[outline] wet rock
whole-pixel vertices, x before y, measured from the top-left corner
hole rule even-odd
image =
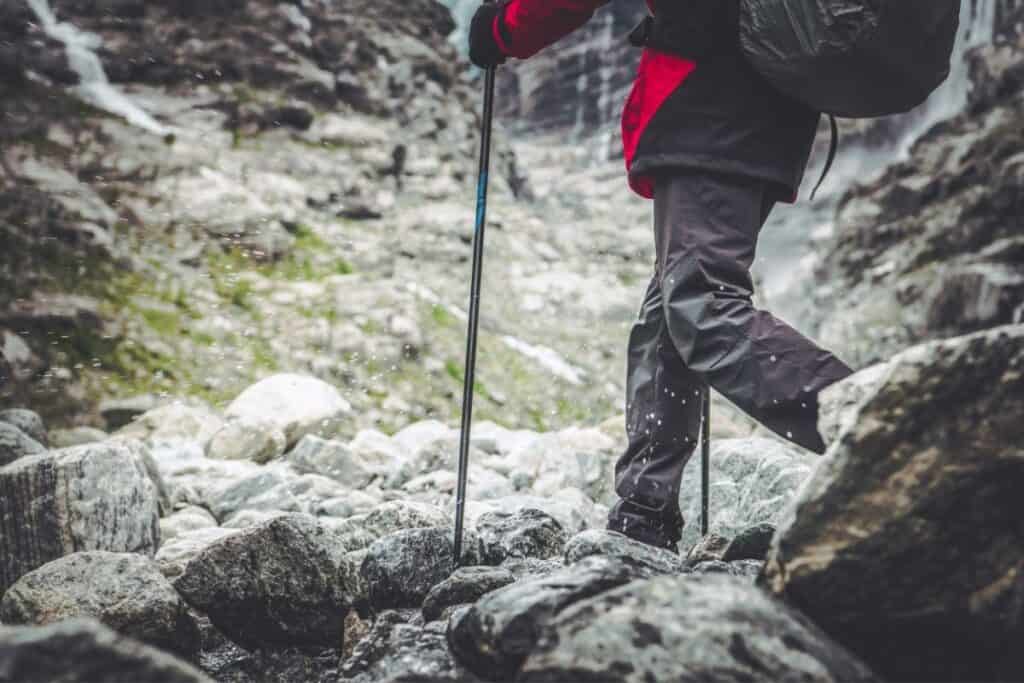
[[[371,461],[357,456],[344,442],[325,440],[312,435],[304,436],[288,455],[288,460],[297,471],[318,474],[329,477],[350,488],[359,489],[369,485],[376,477],[386,474],[393,464],[386,461]]]
[[[222,425],[221,419],[208,408],[176,401],[148,411],[134,418],[130,423],[116,432],[115,436],[143,440],[170,440],[181,439],[205,443]]]
[[[877,680],[867,666],[830,639],[804,617],[741,580],[724,577],[664,577],[638,581],[577,603],[559,614],[549,624],[516,680],[535,682],[576,680],[627,681],[711,680],[718,681],[776,681],[790,680],[847,682]]]
[[[548,575],[560,570],[565,566],[561,561],[553,559],[549,560],[541,560],[533,558],[511,558],[502,563],[501,568],[506,569],[514,575],[517,580],[525,578],[537,578]]]
[[[91,617],[122,634],[133,637],[165,650],[171,650],[187,656],[195,652],[199,644],[199,632],[188,613],[185,603],[152,561],[141,555],[93,551],[73,554],[49,563],[21,577],[4,595],[0,605],[0,621],[9,625],[30,625],[41,626],[77,617]]]
[[[625,560],[600,557],[588,557],[574,565],[540,578],[518,582],[488,594],[468,609],[454,614],[449,623],[449,644],[459,661],[482,677],[506,679],[514,675],[528,655],[532,652],[548,623],[564,610],[577,602],[637,579],[651,577],[650,568]]]
[[[731,540],[714,533],[710,533],[698,541],[688,552],[686,558],[686,563],[692,565],[700,562],[722,560],[724,554]]]
[[[730,539],[744,529],[762,522],[777,524],[785,508],[816,464],[817,456],[774,438],[712,439],[709,531]],[[700,458],[692,458],[685,469],[681,486],[680,507],[687,522],[679,546],[684,549],[693,547],[700,540]]]
[[[25,457],[0,469],[0,592],[5,590],[24,574],[62,556],[81,550],[99,550],[153,554],[159,544],[158,507],[157,492],[143,462],[141,446],[134,442],[110,443],[87,445]]]
[[[372,683],[385,680],[447,680],[470,681],[477,680],[453,659],[446,642],[445,626],[441,621],[419,626],[407,623],[404,616],[394,611],[387,611],[378,615],[370,631],[356,646],[342,668],[342,680],[360,683]]]
[[[108,430],[113,431],[129,425],[133,420],[158,407],[159,399],[155,396],[146,394],[128,398],[110,399],[102,402],[99,407],[99,411],[105,422]]]
[[[25,456],[43,453],[47,450],[43,445],[12,424],[0,421],[0,466],[7,465]]]
[[[296,683],[338,681],[340,652],[334,648],[311,653],[293,648],[280,651],[245,651],[229,641],[224,641],[215,648],[201,653],[200,663],[204,671],[218,681],[242,682],[261,681],[280,683]]]
[[[187,564],[183,573],[174,580],[174,586],[189,603],[209,616],[214,625],[228,637],[244,647],[278,649],[291,646],[303,648],[340,647],[344,619],[350,605],[350,600],[340,580],[339,567],[344,550],[330,531],[307,515],[287,515],[228,536],[208,546]]]
[[[916,347],[894,358],[881,385],[860,403],[856,415],[812,477],[775,535],[765,572],[765,585],[786,601],[804,611],[835,638],[860,654],[882,674],[900,680],[1014,679],[1024,676],[1024,660],[1016,647],[1024,617],[1024,586],[1020,574],[1024,558],[1018,530],[1022,510],[1018,483],[1024,475],[1020,446],[1024,433],[1024,392],[1020,392],[1024,352],[1024,326],[1019,325]]]
[[[531,509],[525,509],[513,514],[498,512],[485,513],[477,519],[475,527],[482,543],[483,561],[487,564],[498,565],[510,557],[546,559],[560,556],[567,540],[567,535],[557,520],[542,511]]]
[[[586,557],[600,556],[636,562],[648,567],[655,574],[666,574],[677,573],[682,570],[683,564],[679,556],[665,549],[657,548],[637,541],[617,532],[605,530],[589,530],[576,535],[565,546],[565,564],[574,564]]]
[[[455,569],[454,560],[453,531],[448,527],[402,530],[380,539],[370,546],[360,572],[368,587],[369,604],[376,610],[401,607],[419,608],[432,588],[449,577]],[[479,541],[467,533],[464,539],[462,565],[479,565]]]
[[[486,594],[512,583],[517,579],[509,569],[500,567],[460,567],[449,577],[431,589],[424,600],[422,610],[424,620],[428,622],[438,620],[446,609],[453,606],[468,603],[474,603]]]
[[[739,560],[728,562],[717,560],[707,560],[696,563],[688,569],[689,573],[698,575],[703,574],[722,574],[737,577],[742,577],[752,582],[756,579],[764,565],[764,561],[752,560]]]
[[[211,679],[189,664],[159,650],[122,635],[91,619],[73,619],[42,627],[0,626],[0,669],[9,680],[21,683],[94,683],[98,681],[121,683],[144,681],[155,683],[212,683]]]
[[[875,392],[884,380],[889,368],[889,363],[880,363],[864,369],[847,378],[828,387],[820,394],[818,428],[826,443],[830,444],[836,440],[842,431],[851,425],[856,417],[860,403]]]
[[[45,447],[48,445],[48,435],[42,418],[36,413],[30,410],[24,409],[9,409],[0,411],[0,422],[9,424],[14,426],[20,430],[25,434]]]
[[[444,511],[433,505],[405,500],[397,500],[384,503],[371,510],[360,522],[361,526],[369,533],[379,538],[403,530],[431,527],[440,527],[451,524],[452,520]]]
[[[216,518],[204,508],[196,506],[187,506],[160,520],[161,542],[161,547],[170,541],[186,533],[196,530],[210,528],[218,526]]]
[[[466,516],[469,523],[474,524],[479,517],[488,512],[501,512],[507,514],[514,514],[522,510],[531,509],[539,510],[556,519],[567,533],[574,534],[595,526],[602,527],[606,524],[606,511],[601,511],[587,495],[577,489],[564,489],[551,496],[542,496],[518,494],[485,500],[472,499],[467,503]]]
[[[330,435],[337,429],[339,423],[350,411],[350,405],[333,386],[312,377],[292,374],[278,374],[263,380],[243,391],[225,410],[226,419],[246,418],[265,421],[284,431],[289,447],[307,434]]]
[[[770,524],[758,524],[742,531],[733,539],[729,543],[722,555],[722,561],[731,562],[739,560],[754,560],[763,561],[768,551],[776,528]]]
[[[205,453],[208,458],[231,460],[250,460],[257,463],[266,463],[280,456],[285,452],[287,440],[283,431],[269,420],[253,418],[237,418],[227,422],[216,432],[212,435],[206,446]]]
[[[180,576],[189,562],[212,544],[238,531],[239,530],[213,526],[179,533],[173,538],[161,545],[154,558],[162,574],[170,579]]]

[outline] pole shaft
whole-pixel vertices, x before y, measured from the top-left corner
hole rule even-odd
[[[710,455],[710,431],[711,425],[710,402],[710,389],[706,384],[703,389],[702,402],[701,433],[701,493],[702,497],[701,504],[701,530],[702,536],[707,536],[709,529],[709,504],[710,500],[709,483]]]
[[[486,219],[486,211],[496,67],[490,67],[485,74],[483,111],[482,115],[475,229],[473,243],[472,274],[468,318],[468,326],[465,365],[455,513],[454,564],[459,567],[461,557],[472,416],[480,300]]]

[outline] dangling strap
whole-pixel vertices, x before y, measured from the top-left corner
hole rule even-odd
[[[821,175],[811,194],[811,201],[815,198],[816,193],[820,189],[832,166],[837,153],[839,138],[839,133],[836,119],[832,114],[828,114],[831,132],[831,136],[829,150],[825,165]]]

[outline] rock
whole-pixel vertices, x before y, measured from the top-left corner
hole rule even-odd
[[[688,569],[689,573],[696,574],[721,574],[738,577],[743,577],[753,584],[765,562],[756,560],[740,560],[729,562],[718,560],[705,560],[697,563]]]
[[[278,374],[262,380],[244,391],[226,408],[225,415],[228,420],[243,418],[265,421],[284,431],[288,446],[292,446],[307,434],[330,435],[335,432],[340,422],[350,411],[350,406],[334,387],[313,377],[291,374]]]
[[[744,529],[762,522],[777,524],[786,507],[817,462],[817,456],[776,439],[760,438],[712,439],[710,482],[711,482],[709,531],[730,539]],[[693,547],[700,539],[700,457],[690,459],[683,476],[680,497],[680,507],[687,522],[678,547],[684,549]]]
[[[1024,476],[1024,394],[1021,390],[1021,369],[1024,365],[1024,326],[1018,325],[915,347],[895,357],[878,389],[861,401],[856,415],[807,484],[775,535],[765,572],[765,586],[806,613],[835,638],[860,654],[882,674],[897,680],[990,680],[1024,678],[1024,660],[1017,645],[1024,616],[1024,551],[1018,530],[1023,509],[1018,484]]]
[[[726,577],[662,577],[629,584],[580,602],[553,618],[516,680],[534,682],[599,680],[611,682],[676,681],[820,681],[844,682],[877,680],[868,667],[827,637],[807,619],[745,582]]]
[[[650,577],[653,573],[641,564],[619,559],[600,557],[587,557],[578,563],[543,577],[518,582],[488,594],[467,610],[455,613],[449,623],[449,644],[459,661],[482,677],[505,679],[512,677],[533,649],[548,623],[561,612],[577,602],[637,579]]]
[[[375,537],[380,538],[402,530],[432,527],[442,527],[452,523],[452,519],[443,510],[430,504],[404,500],[396,500],[381,504],[369,512],[361,521],[362,528]]]
[[[595,501],[610,504],[615,501],[613,467],[619,453],[616,441],[597,428],[580,429],[572,428],[552,434],[544,434],[508,456],[510,466],[529,475],[534,480],[533,491],[542,496],[553,495],[566,488],[575,488],[582,491]]]
[[[568,534],[573,534],[595,526],[605,527],[607,513],[601,512],[591,499],[578,489],[565,489],[551,496],[515,495],[485,500],[472,499],[467,503],[466,516],[468,523],[473,524],[486,512],[502,512],[508,514],[513,514],[526,509],[540,510],[557,520]]]
[[[211,650],[204,649],[200,661],[203,670],[217,681],[246,682],[253,681],[283,683],[304,683],[308,681],[333,682],[338,680],[339,651],[335,649],[316,652],[308,652],[292,649],[277,651],[264,650],[249,652],[228,641],[224,640]]]
[[[376,610],[400,607],[419,608],[430,590],[450,576],[455,568],[454,561],[453,530],[447,527],[413,529],[397,532],[372,543],[359,571],[368,587],[369,604]],[[470,534],[465,535],[463,545],[462,565],[479,565],[479,541]]]
[[[99,442],[108,438],[108,434],[100,429],[88,427],[76,427],[68,429],[59,429],[51,431],[49,435],[49,442],[53,448],[59,449]]]
[[[42,444],[29,436],[16,426],[7,422],[0,421],[0,467],[7,465],[25,456],[43,453],[47,450]]]
[[[483,514],[477,519],[475,527],[482,543],[483,561],[487,564],[497,565],[509,558],[527,558],[546,559],[560,556],[567,540],[567,535],[557,520],[542,511],[531,509],[525,509],[515,513],[493,512]]]
[[[449,577],[432,588],[424,600],[422,610],[424,620],[428,622],[440,619],[445,609],[456,605],[475,602],[485,595],[514,582],[516,578],[512,572],[503,567],[460,567]]]
[[[181,575],[190,561],[210,545],[238,531],[239,530],[213,526],[180,533],[160,547],[154,558],[162,574],[167,578],[172,579]]]
[[[136,417],[128,424],[116,432],[115,436],[143,440],[189,440],[204,443],[222,427],[222,420],[208,408],[190,405],[177,401],[148,411]]]
[[[248,649],[259,648],[278,649],[291,646],[302,648],[340,647],[344,619],[351,603],[340,580],[341,547],[330,531],[307,515],[287,515],[225,537],[205,548],[187,564],[183,573],[174,580],[174,586],[189,603],[209,616],[214,625],[232,640]]]
[[[157,492],[143,462],[141,445],[135,442],[106,443],[82,446],[25,457],[0,469],[0,592],[4,591],[24,574],[62,556],[81,550],[99,550],[153,554],[159,544],[159,518]]]
[[[161,546],[186,533],[196,530],[210,528],[218,526],[216,518],[204,508],[197,506],[188,506],[160,520]]]
[[[377,476],[385,474],[390,468],[387,461],[368,461],[358,456],[343,442],[325,440],[312,435],[307,435],[301,439],[294,449],[288,455],[288,460],[297,471],[318,474],[329,477],[350,488],[359,489],[369,485]]]
[[[710,533],[703,538],[692,548],[688,552],[686,558],[687,564],[692,565],[700,562],[721,560],[730,542],[728,539],[713,533]]]
[[[15,426],[25,434],[45,447],[48,445],[48,434],[42,419],[38,414],[30,410],[22,409],[9,409],[0,411],[0,422],[6,423]]]
[[[99,406],[99,411],[105,422],[109,431],[117,430],[131,423],[136,418],[159,406],[159,399],[152,395],[141,395],[135,397],[119,399],[111,399],[101,402]]]
[[[818,429],[826,443],[830,444],[836,440],[842,431],[850,426],[856,417],[860,403],[875,392],[884,381],[889,369],[889,363],[879,363],[858,372],[845,379],[826,388],[819,396],[819,412]]]
[[[605,530],[589,530],[576,535],[569,540],[565,548],[565,564],[574,564],[586,557],[601,556],[640,563],[648,568],[655,574],[669,574],[681,572],[683,565],[681,558],[671,551],[642,543],[617,532]]]
[[[470,681],[474,680],[453,658],[447,647],[444,623],[437,622],[420,627],[406,623],[402,615],[394,611],[385,611],[378,616],[369,632],[356,646],[352,654],[345,662],[342,668],[343,680],[359,683],[373,683],[386,680],[431,680]]]
[[[23,683],[97,683],[131,683],[142,681],[149,683],[212,683],[211,679],[190,665],[157,649],[121,635],[92,619],[73,619],[42,627],[0,626],[0,670],[8,680]]]
[[[216,432],[211,437],[206,446],[205,453],[208,458],[231,460],[250,460],[257,463],[265,463],[280,456],[285,452],[287,441],[284,432],[269,420],[253,418],[236,418],[227,422]]]
[[[152,560],[141,555],[91,551],[73,554],[51,562],[23,576],[7,590],[0,602],[0,622],[10,625],[29,625],[42,626],[67,619],[91,617],[122,634],[134,637],[156,647],[189,656],[199,648],[199,631],[188,613],[186,605]]]
[[[731,562],[739,560],[752,560],[763,561],[769,549],[776,528],[772,525],[763,523],[748,528],[742,531],[733,539],[729,543],[722,555],[722,561]]]

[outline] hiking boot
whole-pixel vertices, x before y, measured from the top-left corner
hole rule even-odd
[[[632,539],[651,546],[679,554],[678,543],[683,525],[682,515],[677,513],[668,520],[653,515],[651,511],[622,500],[620,500],[612,509],[609,514],[607,529],[620,533]]]

